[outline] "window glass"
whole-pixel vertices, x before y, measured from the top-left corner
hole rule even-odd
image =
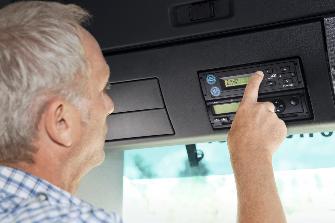
[[[204,156],[197,166],[191,168],[185,145],[170,146],[157,148],[139,149],[125,151],[124,159],[123,214],[126,223],[145,222],[175,223],[236,222],[237,202],[235,184],[226,141],[195,144],[196,149],[203,152]],[[331,132],[292,135],[287,138],[275,155],[273,160],[277,185],[286,213],[289,222],[333,222],[335,217],[335,134]]]

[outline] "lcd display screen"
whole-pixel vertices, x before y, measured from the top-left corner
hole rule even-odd
[[[250,77],[238,77],[240,78],[236,78],[228,79],[224,80],[225,86],[228,87],[232,87],[243,86],[247,85]]]
[[[244,77],[238,77],[227,79],[223,79],[224,83],[224,86],[227,88],[243,86],[246,86],[250,78],[250,76],[246,76]]]
[[[240,102],[233,102],[235,103],[221,104],[217,104],[213,105],[213,111],[215,115],[219,115],[223,114],[234,113],[236,112],[240,104]]]

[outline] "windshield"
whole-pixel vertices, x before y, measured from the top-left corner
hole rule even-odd
[[[136,149],[124,151],[123,170],[123,181],[121,202],[123,219],[127,223],[144,222],[175,223],[198,223],[209,222],[213,223],[236,222],[237,202],[235,182],[230,163],[230,159],[226,141],[194,144],[200,155],[203,153],[203,157],[197,166],[191,167],[185,145],[181,145],[142,149]],[[317,222],[327,223],[335,220],[335,134],[331,132],[289,135],[275,155],[273,161],[277,186],[287,217],[288,222],[300,223]],[[112,201],[97,202],[96,199],[95,204],[107,209]],[[91,189],[94,184],[90,182]]]

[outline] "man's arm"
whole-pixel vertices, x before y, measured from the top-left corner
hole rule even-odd
[[[257,102],[259,86],[264,76],[262,72],[258,72],[252,76],[246,89],[243,98],[228,136],[228,146],[236,181],[238,196],[238,223],[282,223],[286,222],[285,216],[276,187],[272,164],[272,155],[286,137],[287,130],[284,122],[277,117],[274,105],[269,102]]]

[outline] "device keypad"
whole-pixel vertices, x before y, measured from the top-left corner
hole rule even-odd
[[[274,64],[272,67],[268,67],[263,70],[262,70],[265,75],[265,81],[264,79],[265,84],[261,84],[263,88],[268,87],[272,88],[281,89],[295,88],[300,82],[297,77],[296,73],[296,69],[294,65],[287,63],[289,64],[277,64],[279,65]]]

